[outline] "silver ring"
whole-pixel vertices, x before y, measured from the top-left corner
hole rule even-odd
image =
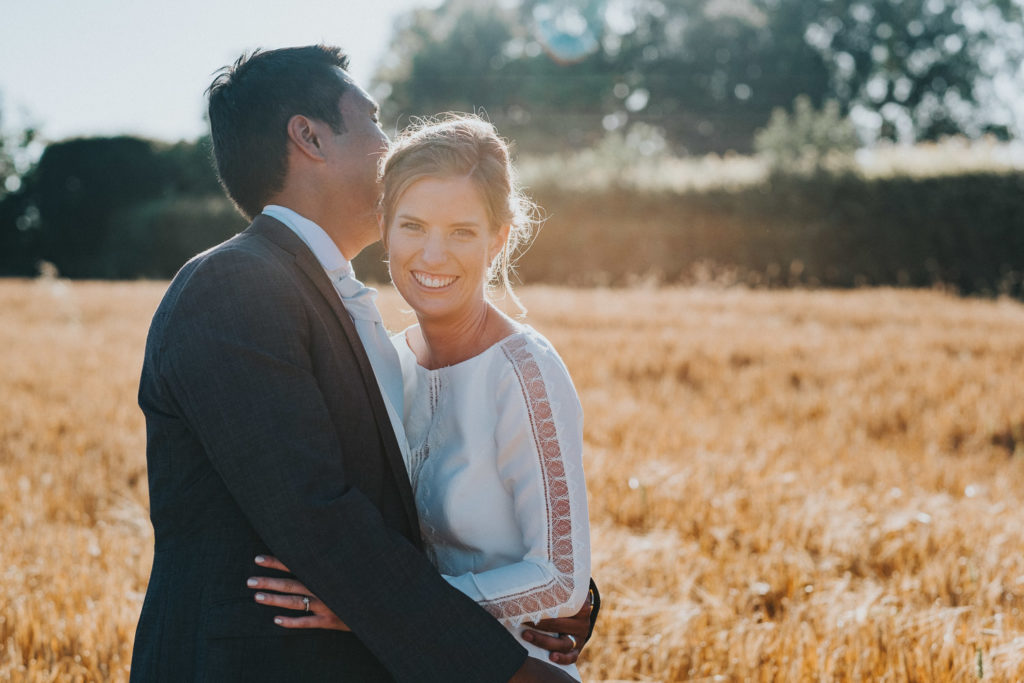
[[[304,610],[307,614],[311,611],[310,604],[310,599],[307,595],[302,598],[302,601],[304,605]]]
[[[569,634],[563,634],[571,641],[572,645],[572,649],[577,649],[577,643],[576,639],[573,635]]]

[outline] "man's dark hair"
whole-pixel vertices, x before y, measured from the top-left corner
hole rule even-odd
[[[339,100],[348,87],[333,68],[348,69],[348,57],[337,47],[314,45],[265,51],[258,49],[247,55],[243,54],[232,66],[221,69],[208,90],[212,145],[218,173],[222,185],[241,212],[251,219],[260,212],[271,195],[282,188],[287,171],[287,123],[293,115],[302,115],[325,122],[337,133],[344,133],[344,123],[339,110]]]

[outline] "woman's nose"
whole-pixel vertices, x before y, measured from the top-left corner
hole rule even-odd
[[[442,239],[435,236],[429,236],[423,247],[422,258],[425,263],[434,264],[442,263],[446,257],[446,253]]]

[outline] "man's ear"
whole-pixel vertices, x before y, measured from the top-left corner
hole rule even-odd
[[[289,138],[303,154],[313,159],[323,160],[324,158],[318,134],[318,127],[314,121],[303,115],[293,115],[287,123],[287,132]]]

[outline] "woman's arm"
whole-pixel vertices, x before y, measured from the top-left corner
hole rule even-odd
[[[521,335],[503,345],[506,363],[495,391],[497,466],[500,477],[512,497],[514,513],[526,548],[522,560],[486,571],[444,577],[509,627],[548,618],[574,615],[586,601],[590,583],[589,523],[582,463],[582,409],[567,371],[554,351]]]

